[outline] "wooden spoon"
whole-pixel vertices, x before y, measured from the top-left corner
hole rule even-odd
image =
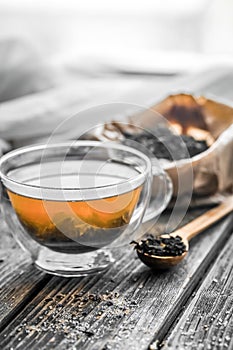
[[[142,262],[153,269],[167,269],[178,264],[184,259],[188,252],[189,248],[189,241],[194,237],[215,223],[226,215],[233,211],[233,195],[227,199],[223,203],[201,215],[181,228],[173,232],[169,235],[162,235],[161,237],[167,238],[170,236],[176,237],[177,236],[181,236],[182,240],[186,247],[186,251],[182,255],[176,256],[161,256],[151,255],[147,253],[143,253],[138,247],[137,249],[137,253]]]

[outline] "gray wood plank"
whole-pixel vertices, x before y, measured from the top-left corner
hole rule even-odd
[[[182,316],[165,343],[163,350],[174,349],[185,349],[192,350],[201,349],[220,350],[233,349],[233,261],[232,257],[233,251],[233,234],[204,280],[200,288],[187,307]]]
[[[22,309],[47,282],[51,277],[39,271],[31,265],[29,256],[20,248],[9,232],[9,230],[4,222],[1,222],[0,229],[1,227],[0,254],[0,330],[2,330]]]
[[[125,248],[118,252],[116,256],[116,263],[106,272],[102,275],[77,279],[65,279],[53,277],[43,289],[1,333],[0,349],[92,349],[147,349],[154,338],[162,340],[186,301],[192,293],[207,268],[216,256],[219,250],[224,244],[232,229],[232,216],[230,216],[192,241],[190,254],[180,265],[169,271],[161,273],[151,271],[140,262],[132,250]]]

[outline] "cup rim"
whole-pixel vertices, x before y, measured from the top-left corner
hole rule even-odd
[[[2,181],[12,185],[26,189],[37,190],[61,191],[82,191],[96,189],[106,190],[113,189],[117,186],[124,186],[127,184],[132,184],[137,183],[145,179],[148,174],[151,174],[152,168],[152,164],[150,159],[147,155],[140,151],[131,147],[120,144],[116,142],[110,141],[104,142],[100,141],[84,140],[69,140],[71,141],[60,142],[49,144],[41,144],[25,146],[9,152],[1,157],[0,162],[0,177]],[[119,150],[126,151],[144,160],[146,165],[145,172],[139,174],[134,177],[124,180],[116,184],[112,184],[87,188],[76,188],[72,187],[64,189],[60,187],[51,187],[40,185],[25,184],[23,181],[18,181],[13,179],[5,173],[2,169],[3,165],[9,160],[27,153],[37,151],[41,151],[41,159],[43,159],[43,150],[44,152],[48,149],[56,149],[60,148],[69,147],[82,147],[89,146],[101,148],[106,148]]]

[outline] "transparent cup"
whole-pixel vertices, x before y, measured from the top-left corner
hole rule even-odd
[[[142,221],[159,215],[169,201],[171,194],[170,184],[162,170],[152,165],[150,159],[143,153],[133,148],[112,142],[78,141],[72,141],[55,144],[30,146],[10,152],[0,159],[1,193],[4,217],[16,239],[25,250],[29,252],[34,264],[39,268],[49,273],[64,276],[80,276],[99,272],[108,267],[113,261],[111,251],[138,238],[139,227]],[[156,202],[155,197],[149,206],[152,184],[152,176],[155,183],[155,173],[159,182],[158,189],[159,195]]]

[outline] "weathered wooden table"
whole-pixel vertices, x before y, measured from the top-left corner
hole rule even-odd
[[[109,270],[100,275],[78,278],[59,278],[41,272],[32,265],[29,256],[19,248],[2,219],[0,226],[0,349],[38,350],[43,349],[83,349],[87,350],[108,349],[138,350],[149,349],[184,349],[190,350],[203,349],[233,349],[233,235],[233,216],[231,215],[191,241],[189,256],[178,266],[167,272],[153,272],[141,263],[130,245],[115,253],[116,260]],[[213,93],[220,96],[222,84],[209,83],[205,74],[201,85],[200,76],[196,78],[196,82],[192,79],[192,87],[200,87],[196,91]],[[226,86],[224,79],[224,94],[228,98],[233,99],[233,90]],[[147,92],[141,88],[131,101],[141,103],[140,97],[142,90],[146,96]],[[187,221],[200,214],[200,210],[190,211],[185,219]],[[155,90],[147,84],[148,91],[155,94]],[[167,219],[165,214],[161,219],[160,226]],[[161,89],[159,83],[156,90]]]
[[[1,225],[0,270],[0,292],[1,296],[0,313],[0,349],[92,349],[159,349],[162,345],[164,349],[233,349],[233,343],[233,236],[230,235],[233,229],[233,216],[230,215],[192,241],[188,257],[178,266],[166,272],[153,272],[141,263],[130,246],[120,250],[115,255],[116,260],[110,269],[99,275],[80,278],[60,278],[46,274],[36,269],[25,252],[17,245],[3,221]],[[201,212],[194,210],[187,215],[185,221],[189,220]],[[160,226],[167,220],[165,215],[160,219]]]

